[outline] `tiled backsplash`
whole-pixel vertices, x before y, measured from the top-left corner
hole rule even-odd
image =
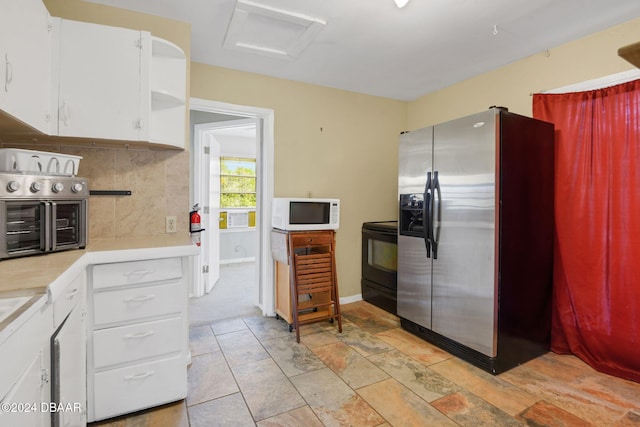
[[[98,238],[143,237],[155,236],[165,233],[165,216],[176,216],[178,235],[188,235],[189,193],[189,151],[152,150],[145,148],[101,148],[81,146],[37,145],[26,146],[19,144],[14,147],[43,151],[58,152],[82,156],[78,176],[89,178],[90,190],[131,190],[132,196],[91,196],[89,202],[89,240]],[[9,144],[2,144],[2,148],[9,147]]]

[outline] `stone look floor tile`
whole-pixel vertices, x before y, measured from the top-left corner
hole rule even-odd
[[[346,344],[341,343],[330,344],[312,349],[320,359],[344,381],[352,388],[355,389],[386,379],[390,376],[381,370]]]
[[[215,335],[221,335],[233,332],[241,331],[249,328],[241,318],[237,318],[233,319],[219,321],[211,324],[211,327]]]
[[[284,339],[280,338],[262,341],[263,346],[285,374],[288,377],[315,370],[325,368],[324,364],[307,346],[296,343],[295,336],[291,336]]]
[[[371,355],[393,350],[394,348],[377,337],[376,336],[364,331],[353,324],[348,324],[343,329],[343,333],[337,336],[338,339],[352,347],[357,352],[366,357]]]
[[[288,325],[284,321],[273,318],[263,317],[251,317],[243,319],[244,321],[259,341],[270,339],[279,338],[286,339],[293,334],[288,331]]]
[[[298,427],[302,426],[309,427],[323,427],[323,425],[312,410],[307,405],[270,418],[261,421],[257,423],[257,427]]]
[[[319,321],[302,325],[300,327],[300,333],[301,337],[307,335],[314,334],[322,332],[328,332],[336,335],[340,335],[340,332],[338,330],[338,324],[336,320],[332,323],[326,320],[321,320]],[[342,322],[343,328],[347,322],[343,317]],[[291,333],[295,334],[295,330]]]
[[[348,425],[359,426],[376,426],[386,421],[335,374],[330,369],[326,368],[290,378],[294,385],[325,426],[344,426]]]
[[[290,410],[304,406],[305,402],[298,392],[273,360],[269,358],[232,367],[233,373],[239,385],[243,395],[255,420],[259,421]]]
[[[640,389],[639,384],[602,374],[598,374],[590,367],[573,356],[565,356],[548,353],[542,356],[504,373],[500,374],[500,378],[530,393],[538,398],[567,411],[578,417],[591,422],[595,425],[612,425],[629,411],[637,408],[640,403]],[[607,386],[603,386],[603,382],[610,382]]]
[[[255,426],[254,421],[240,393],[236,393],[228,396],[189,407],[188,411],[191,427],[226,427],[230,426],[239,427],[248,427]],[[164,425],[171,426],[166,424],[156,424],[159,425]]]
[[[221,352],[214,352],[192,357],[192,362],[188,369],[188,387],[187,404],[192,405],[238,392],[239,389],[227,364]]]
[[[379,338],[395,348],[426,365],[429,365],[454,357],[443,350],[408,332],[400,328],[393,329],[381,332],[375,335]]]
[[[391,352],[383,353],[369,357],[369,360],[409,389],[428,402],[430,402],[460,390],[460,387],[417,361],[396,350]]]
[[[582,427],[592,425],[592,424],[562,409],[543,401],[540,401],[525,411],[516,418],[527,425],[543,426]]]
[[[374,334],[396,328],[398,328],[398,323],[386,317],[380,317],[365,309],[353,309],[342,313],[343,317],[356,325],[363,330],[372,334]]]
[[[373,318],[383,319],[387,323],[396,327],[400,327],[400,319],[396,316],[374,305],[362,301],[354,303],[348,304],[344,306],[342,312],[349,317],[364,318],[370,319]]]
[[[357,393],[365,399],[369,405],[385,418],[391,425],[406,426],[456,426],[456,424],[400,383],[393,379],[388,379],[357,390]]]
[[[495,426],[516,427],[521,426],[521,423],[513,418],[508,414],[493,406],[476,396],[468,392],[464,391],[451,394],[431,403],[431,405],[460,425],[466,427],[486,426],[491,427]]]
[[[337,343],[340,342],[339,338],[334,333],[324,331],[311,334],[301,336],[301,343],[312,349],[315,347],[317,347],[333,343]]]
[[[428,367],[434,371],[472,393],[509,414],[515,416],[527,408],[535,404],[539,399],[532,395],[518,388],[496,376],[490,374],[457,358],[452,358],[432,365]]]
[[[218,335],[217,339],[221,349],[230,367],[237,366],[246,363],[252,362],[269,358],[268,354],[249,329],[241,331],[233,332],[222,335]]]
[[[189,333],[189,341],[191,356],[195,356],[216,351],[221,351],[210,325],[200,326],[190,328]]]

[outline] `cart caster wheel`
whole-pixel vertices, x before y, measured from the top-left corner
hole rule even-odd
[[[278,321],[280,318],[280,317],[276,312],[275,317]]]
[[[315,306],[313,309],[313,312],[317,312],[318,310],[317,306],[316,308]]]
[[[290,324],[288,328],[290,333],[293,331],[293,326],[291,325]]]
[[[334,319],[332,318],[328,320],[330,321],[329,322],[332,324],[334,323]]]

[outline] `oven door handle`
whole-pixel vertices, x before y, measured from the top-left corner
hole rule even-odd
[[[51,221],[50,225],[51,247],[51,251],[55,251],[57,247],[57,204],[54,202],[49,202],[51,206],[51,217],[50,215]]]
[[[42,251],[47,252],[51,250],[52,244],[51,219],[52,213],[52,209],[51,202],[42,202],[44,210],[41,217],[41,227],[43,238],[41,238],[41,247]]]

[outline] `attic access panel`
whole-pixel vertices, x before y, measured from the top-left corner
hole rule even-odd
[[[230,21],[223,44],[224,48],[285,59],[295,59],[307,47],[318,33],[327,24],[324,20],[298,13],[274,8],[270,6],[264,5],[248,0],[238,0]]]

